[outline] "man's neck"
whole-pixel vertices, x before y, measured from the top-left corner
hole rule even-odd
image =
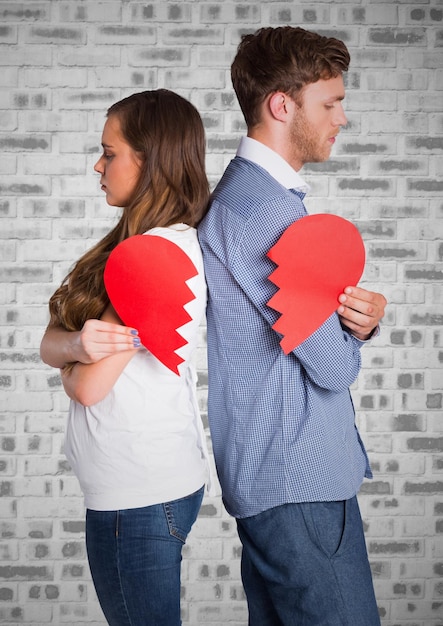
[[[267,128],[260,125],[248,130],[247,136],[263,144],[281,156],[297,172],[302,168],[303,164],[301,161],[296,158],[293,152],[288,144],[286,136],[281,135],[273,132],[269,132]]]

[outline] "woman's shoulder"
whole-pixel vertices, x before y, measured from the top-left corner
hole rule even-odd
[[[156,227],[152,228],[144,233],[146,235],[152,235],[161,236],[172,241],[181,241],[192,240],[197,239],[197,232],[195,228],[190,226],[183,223],[179,223],[164,227]]]
[[[195,257],[199,258],[201,253],[196,228],[183,224],[175,224],[167,227],[155,227],[145,232],[144,235],[151,236],[160,236],[176,244],[195,262]]]

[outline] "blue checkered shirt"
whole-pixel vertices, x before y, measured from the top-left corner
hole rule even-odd
[[[342,329],[336,313],[290,354],[285,355],[279,343],[281,338],[271,327],[280,315],[266,304],[277,289],[268,277],[276,267],[266,254],[290,224],[306,215],[302,192],[289,190],[258,164],[237,155],[231,162],[213,194],[210,210],[199,227],[199,237],[203,252],[209,295],[207,315],[209,383],[208,409],[210,428],[217,470],[227,511],[236,518],[249,517],[270,508],[290,502],[343,500],[356,495],[364,476],[372,477],[367,456],[355,424],[354,410],[349,388],[356,378],[361,366],[360,348],[363,343]]]

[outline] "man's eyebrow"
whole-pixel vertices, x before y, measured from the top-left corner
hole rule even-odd
[[[344,100],[346,96],[342,95],[338,95],[340,96],[332,96],[324,100],[325,103],[329,103],[340,102]]]

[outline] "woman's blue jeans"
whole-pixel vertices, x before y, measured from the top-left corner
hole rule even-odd
[[[288,504],[271,509],[252,517],[237,520],[239,535],[243,545],[242,558],[242,578],[248,602],[250,626],[379,626],[380,622],[364,538],[363,527],[356,497],[346,501]]]
[[[111,511],[86,510],[86,541],[89,563],[94,584],[101,607],[110,626],[177,626],[181,625],[180,612],[180,574],[183,545],[200,509],[204,490],[203,486],[198,492],[171,502],[141,508]]]

